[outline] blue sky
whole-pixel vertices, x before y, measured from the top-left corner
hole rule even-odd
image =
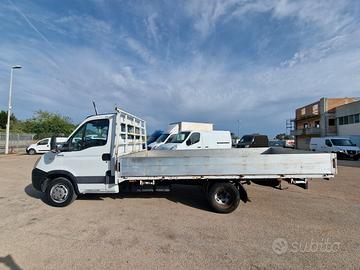
[[[23,69],[15,71],[14,90],[14,112],[18,118],[25,119],[31,117],[34,111],[41,109],[68,115],[77,123],[93,112],[91,101],[95,98],[100,112],[111,112],[116,105],[148,121],[149,131],[160,128],[164,129],[168,123],[178,121],[203,121],[215,123],[216,128],[237,132],[237,119],[241,122],[240,133],[259,132],[273,135],[285,131],[285,120],[294,116],[294,109],[323,97],[360,96],[360,1],[322,0],[313,1],[259,0],[207,0],[169,1],[41,0],[35,1],[5,0],[0,2],[0,109],[5,110],[7,106],[10,65],[21,64]]]

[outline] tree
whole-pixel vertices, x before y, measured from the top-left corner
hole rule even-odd
[[[37,138],[49,137],[54,135],[61,136],[67,136],[74,130],[75,126],[69,117],[62,116],[58,114],[48,112],[39,110],[35,113],[33,117],[23,122],[21,126],[23,131],[29,133],[35,133]]]
[[[278,140],[290,140],[294,138],[290,135],[288,135],[284,133],[281,133],[275,136],[277,137],[274,137]]]
[[[7,119],[7,112],[2,110],[0,113],[0,129],[6,129]],[[15,114],[11,114],[10,119],[10,128],[13,129],[15,124],[16,125],[19,122],[15,116],[13,115]]]

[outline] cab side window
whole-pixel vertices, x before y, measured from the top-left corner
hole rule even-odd
[[[188,140],[189,141],[191,142],[187,143],[187,145],[192,145],[198,143],[200,140],[200,133],[199,133],[195,132],[197,133],[192,133]]]
[[[49,139],[44,139],[46,140],[41,140],[41,141],[36,144],[38,145],[47,145],[49,141]]]
[[[330,140],[328,139],[326,139],[325,142],[326,146],[331,147],[332,147],[332,144]]]
[[[109,119],[100,119],[96,120],[90,121],[81,126],[75,134],[70,138],[68,143],[69,151],[80,151],[89,148],[93,147],[106,145],[108,136],[109,124]]]

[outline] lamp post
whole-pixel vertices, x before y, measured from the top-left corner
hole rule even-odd
[[[238,135],[237,133],[239,140],[240,138],[240,120],[237,120],[238,128]]]
[[[19,69],[23,68],[19,65],[15,65],[11,67],[10,83],[9,90],[9,94],[8,109],[7,118],[6,133],[5,150],[5,154],[8,154],[9,150],[9,142],[10,126],[10,122],[11,112],[12,106],[11,108],[12,94],[13,75],[13,70],[15,69]]]

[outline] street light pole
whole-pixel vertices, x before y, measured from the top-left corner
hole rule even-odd
[[[240,139],[240,135],[239,137],[240,133],[240,120],[237,120],[238,128],[238,134],[237,134],[239,139]]]
[[[12,93],[13,75],[13,70],[16,69],[21,69],[21,67],[20,65],[16,65],[11,67],[10,81],[9,92],[8,109],[7,118],[6,133],[5,150],[5,154],[8,154],[9,150],[9,143],[10,127],[10,123],[11,113],[12,105],[11,107],[12,101]]]

